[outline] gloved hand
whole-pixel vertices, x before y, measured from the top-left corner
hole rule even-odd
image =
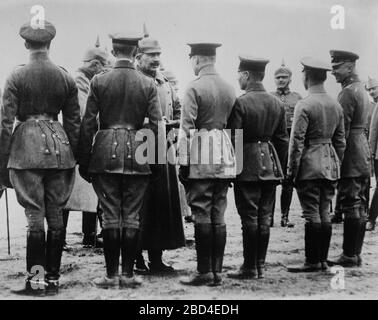
[[[189,166],[185,166],[181,165],[179,168],[179,178],[180,182],[184,185],[185,188],[187,186],[189,179],[188,180],[189,174]]]
[[[88,166],[80,165],[79,166],[79,172],[81,177],[89,183],[93,182],[92,181],[92,178],[90,174],[89,175],[89,170]]]

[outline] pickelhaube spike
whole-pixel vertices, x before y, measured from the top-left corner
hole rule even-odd
[[[143,23],[143,37],[145,38],[149,37],[149,33],[146,26],[146,23]]]
[[[281,66],[284,67],[286,66],[285,63],[284,59],[282,58]]]
[[[95,47],[98,48],[100,47],[99,35],[97,35],[96,44],[95,42]]]

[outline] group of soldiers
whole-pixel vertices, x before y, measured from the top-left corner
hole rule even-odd
[[[304,98],[289,89],[292,73],[284,64],[275,72],[277,91],[269,94],[263,86],[266,66],[270,60],[239,55],[238,82],[245,94],[237,98],[231,85],[222,79],[215,68],[217,43],[191,43],[189,58],[196,78],[186,88],[182,102],[178,99],[172,72],[161,72],[159,42],[145,33],[145,37],[112,33],[112,56],[98,44],[84,55],[83,64],[74,78],[49,59],[49,48],[57,30],[47,20],[43,29],[33,28],[28,22],[20,28],[20,33],[30,54],[30,61],[12,71],[5,85],[0,115],[0,185],[14,189],[19,203],[24,207],[28,224],[26,254],[26,285],[15,293],[30,295],[58,294],[61,261],[69,210],[83,210],[83,245],[95,245],[97,216],[101,222],[106,274],[93,282],[101,288],[136,288],[143,282],[134,272],[172,274],[175,269],[163,262],[163,250],[185,246],[181,211],[189,205],[193,217],[198,271],[180,281],[186,285],[221,285],[223,262],[227,233],[224,217],[229,186],[233,184],[236,207],[241,219],[244,261],[240,269],[227,275],[236,279],[264,278],[266,258],[274,210],[277,184],[282,184],[281,207],[281,227],[291,226],[288,219],[293,187],[297,190],[305,221],[305,262],[298,266],[287,266],[290,272],[327,271],[330,263],[350,267],[362,265],[361,252],[366,228],[368,204],[367,193],[377,141],[378,114],[371,115],[371,153],[367,135],[369,113],[372,108],[366,90],[356,74],[355,66],[358,55],[351,52],[331,50],[331,65],[310,57],[303,58],[303,83],[309,95]],[[336,261],[327,261],[332,232],[330,206],[337,187],[339,207],[344,216],[343,252]],[[337,101],[325,92],[324,85],[329,70],[343,87]],[[37,265],[46,270],[43,282],[36,278],[32,268]],[[371,82],[366,89],[378,99],[378,82]],[[161,161],[159,152],[178,160],[173,162]],[[144,262],[142,250],[148,250],[149,265]],[[48,225],[47,236],[44,227],[45,217]],[[378,195],[374,195],[373,202],[377,206]],[[212,141],[205,144],[204,135]],[[239,142],[243,153],[237,153]]]

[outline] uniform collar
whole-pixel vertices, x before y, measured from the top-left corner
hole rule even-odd
[[[318,84],[313,86],[312,86],[308,88],[308,92],[311,94],[320,93],[326,93],[325,89],[323,84]]]
[[[262,82],[255,82],[248,84],[245,90],[246,92],[255,91],[266,91],[264,87]]]
[[[161,72],[157,71],[155,77],[141,69],[139,65],[137,65],[137,70],[144,74],[145,75],[155,80],[158,84],[162,84],[166,82],[167,82],[164,76]]]
[[[342,82],[342,88],[344,88],[352,83],[357,82],[359,82],[360,81],[357,75],[355,74],[353,74],[349,76]]]
[[[30,54],[30,61],[45,60],[49,60],[49,57],[48,52],[44,51],[35,51],[31,53]]]
[[[214,75],[218,74],[215,69],[215,66],[212,64],[207,64],[209,65],[205,65],[199,70],[198,77],[200,77],[204,75]]]
[[[128,68],[135,69],[135,67],[131,61],[124,59],[118,59],[120,60],[116,60],[114,67],[115,68]]]

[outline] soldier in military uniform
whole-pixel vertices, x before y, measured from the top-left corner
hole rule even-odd
[[[235,177],[235,161],[232,146],[228,136],[224,130],[235,100],[235,94],[233,88],[223,80],[215,70],[216,49],[221,44],[211,43],[190,43],[191,50],[190,57],[193,70],[198,78],[189,84],[184,95],[182,113],[180,125],[179,146],[180,179],[187,188],[188,202],[194,217],[195,240],[197,257],[197,273],[188,279],[182,279],[182,283],[188,285],[201,285],[208,284],[219,285],[222,281],[220,274],[222,272],[223,258],[226,241],[226,225],[224,219],[224,215],[227,204],[227,193],[230,180]]]
[[[376,180],[378,182],[378,157],[377,153],[378,135],[378,114],[376,106],[378,101],[378,80],[369,78],[365,86],[373,100],[371,103],[372,114],[370,118],[369,142],[371,147],[372,159],[374,162],[374,169]],[[373,231],[375,228],[376,221],[378,214],[378,189],[376,186],[373,196],[370,207],[367,225],[366,226],[366,231]]]
[[[294,108],[297,102],[302,98],[299,93],[291,91],[289,87],[291,81],[292,73],[290,69],[286,67],[283,61],[281,67],[276,70],[274,74],[277,90],[270,93],[279,98],[285,107],[286,117],[286,122],[288,134],[290,136],[292,125],[294,112]],[[289,185],[285,178],[282,183],[282,190],[280,199],[281,207],[281,227],[292,227],[295,225],[293,223],[289,223],[289,218],[288,220],[293,191],[293,186]],[[275,204],[274,202],[273,207],[271,223],[273,227],[274,215]],[[287,160],[281,165],[284,169],[286,168]]]
[[[229,277],[239,279],[264,278],[265,261],[270,235],[270,221],[276,186],[284,177],[281,165],[287,157],[288,141],[284,105],[276,98],[266,92],[262,82],[265,75],[265,68],[269,60],[252,58],[247,56],[240,56],[239,79],[240,88],[247,92],[237,99],[229,120],[228,127],[232,129],[243,129],[243,143],[242,170],[239,170],[234,185],[235,203],[242,222],[243,248],[244,263],[237,273],[229,273]]]
[[[371,158],[370,149],[366,133],[366,126],[370,107],[369,106],[370,102],[367,94],[355,71],[355,62],[359,57],[357,54],[345,51],[333,50],[330,53],[332,60],[332,73],[335,77],[337,82],[342,85],[342,90],[338,96],[338,101],[341,105],[344,111],[345,134],[346,140],[346,148],[341,168],[341,178],[338,184],[338,191],[340,195],[340,207],[344,216],[343,251],[342,255],[334,263],[347,267],[360,266],[362,261],[360,254],[362,249],[365,233],[368,203],[366,197],[366,190],[369,184],[371,169]]]
[[[102,209],[97,205],[98,201],[97,197],[91,185],[83,179],[81,177],[77,171],[73,191],[64,211],[63,212],[63,216],[66,228],[68,221],[69,211],[83,211],[82,221],[83,243],[84,247],[92,247],[99,244],[96,238],[97,222],[97,216],[100,221],[100,226],[102,223]],[[108,54],[105,50],[100,48],[99,38],[98,37],[95,46],[86,51],[83,58],[83,66],[78,69],[74,77],[78,90],[78,96],[80,108],[80,117],[84,116],[86,104],[89,92],[90,82],[94,75],[98,74],[104,71],[109,59]]]
[[[185,240],[182,222],[182,217],[180,203],[180,198],[176,168],[175,163],[166,163],[164,164],[159,164],[159,174],[154,179],[150,181],[148,189],[145,196],[142,216],[141,241],[142,248],[148,250],[149,264],[148,268],[145,266],[142,255],[139,255],[136,266],[138,270],[153,273],[170,273],[174,271],[173,267],[165,264],[162,260],[162,254],[163,250],[180,248],[185,245]],[[171,136],[173,128],[178,128],[181,114],[181,104],[174,90],[165,76],[159,71],[160,63],[161,48],[159,42],[155,39],[150,37],[146,37],[139,42],[139,47],[137,57],[137,68],[146,76],[154,81],[157,87],[161,110],[162,115],[166,125],[167,136]],[[173,135],[171,140],[168,138],[167,151],[173,151],[171,147],[173,140]]]
[[[134,64],[138,41],[142,37],[132,37],[120,34],[111,35],[113,46],[113,53],[116,58],[114,68],[110,71],[94,76],[91,82],[88,100],[80,131],[79,152],[79,171],[83,178],[92,183],[104,212],[103,233],[104,252],[106,268],[106,276],[95,280],[95,284],[101,287],[133,287],[141,285],[141,281],[133,272],[138,243],[140,224],[140,214],[151,171],[149,164],[152,159],[141,159],[138,155],[141,144],[147,144],[147,154],[151,154],[150,143],[155,143],[148,134],[140,131],[143,127],[144,119],[148,117],[150,130],[157,136],[158,123],[162,118],[156,87],[152,79],[149,79],[136,70]],[[122,276],[118,276],[120,251],[122,258]],[[149,136],[148,141],[143,142],[143,136]]]
[[[328,95],[324,88],[324,82],[327,77],[327,71],[332,71],[329,65],[313,58],[307,57],[300,60],[303,67],[303,83],[309,95],[295,105],[294,119],[290,139],[288,165],[288,181],[295,181],[295,184],[305,220],[305,264],[297,266],[288,266],[288,272],[310,272],[328,269],[327,260],[332,232],[332,225],[330,219],[330,204],[334,195],[337,181],[340,177],[340,169],[345,149],[345,137],[343,111],[339,103]]]
[[[30,59],[28,63],[15,69],[8,78],[5,86],[0,117],[0,179],[0,183],[15,189],[18,202],[24,207],[28,223],[26,253],[27,276],[25,288],[15,293],[26,294],[57,294],[64,233],[62,211],[71,193],[74,181],[75,155],[79,136],[80,118],[80,109],[77,96],[78,91],[73,78],[62,68],[54,64],[49,58],[50,43],[56,33],[55,27],[45,20],[45,27],[34,29],[29,22],[22,26],[19,33],[25,41],[25,47],[30,51]],[[45,283],[36,283],[35,267],[43,267],[45,271]],[[63,127],[57,120],[61,111],[63,115]],[[44,225],[44,217],[47,221],[47,240]],[[12,132],[15,119],[17,120],[15,128]],[[39,271],[38,278],[42,275]]]

